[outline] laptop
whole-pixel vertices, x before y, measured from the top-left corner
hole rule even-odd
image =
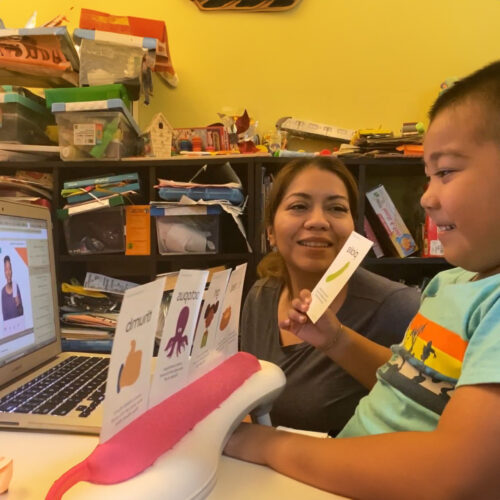
[[[45,207],[0,200],[0,286],[1,302],[0,325],[0,428],[50,430],[99,434],[102,420],[102,402],[104,396],[109,356],[93,354],[62,352],[59,328],[59,315],[51,217],[49,210]]]

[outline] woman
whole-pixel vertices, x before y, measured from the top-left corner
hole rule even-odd
[[[271,417],[273,424],[301,429],[325,432],[335,435],[353,414],[360,398],[367,394],[367,390],[320,351],[302,341],[289,331],[279,328],[278,322],[286,318],[293,298],[304,288],[312,290],[338,253],[354,228],[357,212],[358,193],[356,181],[344,165],[337,159],[319,156],[294,160],[286,165],[276,177],[269,197],[265,219],[268,239],[273,249],[259,264],[258,272],[261,279],[254,284],[246,299],[242,315],[241,336],[241,349],[280,366],[287,376],[287,384],[283,393],[274,403]],[[397,343],[401,340],[408,324],[418,308],[420,296],[417,290],[358,268],[331,306],[342,324],[385,346]]]

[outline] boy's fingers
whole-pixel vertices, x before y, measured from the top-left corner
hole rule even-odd
[[[306,312],[309,308],[310,303],[308,301],[304,300],[301,298],[296,298],[292,300],[291,304],[294,309],[301,312]]]
[[[278,322],[279,323],[279,327],[285,329],[289,329],[291,325],[291,323],[290,319],[286,319]]]

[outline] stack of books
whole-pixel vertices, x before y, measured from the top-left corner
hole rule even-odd
[[[50,208],[52,199],[53,187],[53,179],[52,174],[44,172],[17,170],[14,175],[0,175],[0,199],[8,199],[11,201],[16,201],[41,205]]]
[[[60,219],[64,219],[74,214],[111,207],[129,204],[132,204],[139,194],[140,188],[139,174],[136,172],[88,178],[64,182],[61,192],[61,196],[66,200],[67,204],[62,208],[57,210],[57,214]]]
[[[60,318],[62,345],[64,350],[73,351],[102,352],[110,352],[119,312],[123,295],[127,289],[137,286],[137,284],[107,276],[88,272],[83,286],[66,283],[62,283],[63,303],[60,309]]]

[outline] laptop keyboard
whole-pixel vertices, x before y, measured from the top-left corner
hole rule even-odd
[[[57,415],[63,416],[74,410],[78,411],[78,417],[88,417],[104,399],[107,374],[109,363],[109,357],[71,356],[30,381],[0,399],[0,412],[8,412]]]

